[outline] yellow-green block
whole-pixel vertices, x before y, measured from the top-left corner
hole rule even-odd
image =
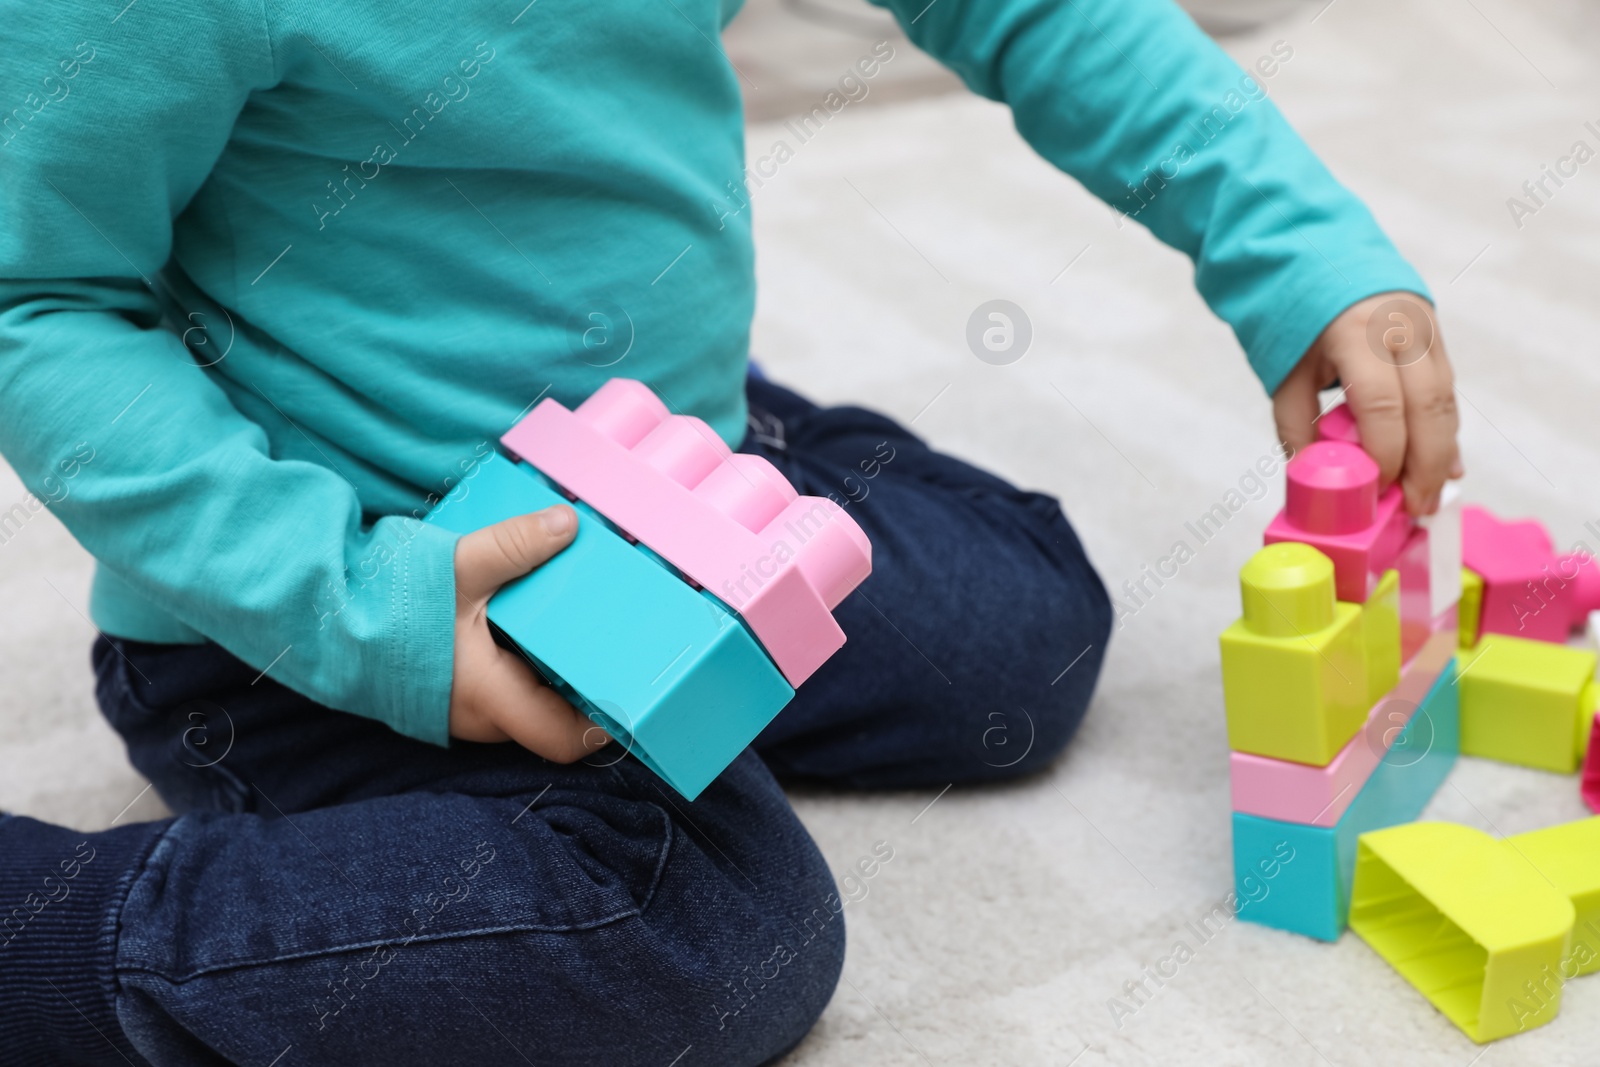
[[[1584,750],[1594,710],[1596,653],[1560,645],[1499,634],[1485,634],[1470,654],[1460,658],[1459,673],[1462,754],[1566,773],[1574,772]]]
[[[1473,828],[1449,823],[1411,823],[1360,836],[1348,925],[1473,1041],[1481,1043],[1548,1023],[1559,1010],[1562,988],[1559,969],[1568,952],[1576,915],[1571,900],[1502,843]]]
[[[1559,973],[1563,980],[1600,970],[1600,815],[1506,838],[1504,844],[1534,866],[1539,873],[1570,899],[1576,913],[1572,945]]]
[[[1397,570],[1388,570],[1381,578],[1361,608],[1365,667],[1367,678],[1367,697],[1369,705],[1376,703],[1398,685],[1402,663],[1400,596],[1399,576]]]
[[[1240,572],[1244,616],[1221,635],[1221,656],[1230,748],[1238,751],[1319,766],[1326,766],[1365,722],[1369,706],[1361,609],[1335,600],[1333,563],[1315,547],[1286,541],[1261,548]]]
[[[1470,569],[1462,567],[1462,589],[1458,607],[1459,645],[1464,650],[1472,648],[1477,641],[1484,585],[1482,577]]]

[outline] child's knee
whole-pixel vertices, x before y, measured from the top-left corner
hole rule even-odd
[[[1077,732],[1091,703],[1113,627],[1113,612],[1103,584],[1073,539],[1074,551],[1041,559],[1034,586],[1020,593],[1013,607],[1016,639],[1014,655],[994,657],[981,686],[987,710],[980,742],[988,778],[1018,777],[1040,770],[1059,756]]]

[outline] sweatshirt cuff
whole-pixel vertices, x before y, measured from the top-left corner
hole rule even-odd
[[[1240,328],[1235,329],[1251,365],[1268,394],[1272,395],[1328,325],[1348,308],[1371,296],[1392,291],[1412,292],[1432,304],[1432,295],[1418,272],[1398,254],[1340,263],[1336,268],[1344,283],[1329,284],[1328,264],[1318,261],[1286,281],[1277,281],[1272,287],[1272,298],[1283,310],[1262,316],[1262,324],[1252,333]]]
[[[390,593],[390,609],[396,624],[391,631],[386,654],[380,658],[380,677],[372,679],[376,715],[403,735],[444,747],[449,743],[449,703],[453,671],[455,600],[454,557],[457,534],[412,518],[389,518],[380,523],[396,523],[395,538],[401,542]]]

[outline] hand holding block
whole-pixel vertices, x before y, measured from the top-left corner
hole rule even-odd
[[[871,546],[857,524],[831,499],[799,496],[777,469],[760,457],[736,454],[700,419],[672,414],[643,383],[613,378],[573,412],[548,398],[503,436],[502,444],[739,613],[791,685],[798,686],[845,641],[830,611],[871,572]]]
[[[1600,608],[1600,568],[1588,553],[1578,552],[1558,557],[1546,528],[1535,520],[1503,521],[1482,508],[1469,506],[1462,510],[1463,564],[1482,578],[1483,588],[1479,630],[1557,643],[1564,642],[1572,630],[1583,625],[1589,612]]]
[[[1413,527],[1402,506],[1402,494],[1397,485],[1379,493],[1377,464],[1356,445],[1337,441],[1318,441],[1300,451],[1287,466],[1286,506],[1265,530],[1264,543],[1299,542],[1315,547],[1331,559],[1336,573],[1337,599],[1351,603],[1362,603],[1385,571],[1393,567]]]
[[[1458,481],[1445,483],[1436,513],[1415,519],[1415,525],[1421,532],[1413,532],[1412,537],[1427,545],[1421,551],[1426,560],[1425,570],[1420,574],[1408,571],[1402,562],[1402,596],[1407,601],[1406,619],[1419,620],[1408,627],[1407,659],[1429,634],[1425,621],[1436,618],[1455,605],[1461,596],[1461,495]],[[1323,414],[1316,422],[1317,441],[1334,441],[1360,446],[1360,438],[1353,413],[1347,404],[1340,404]],[[1426,598],[1427,608],[1423,608],[1418,597]]]
[[[1240,575],[1244,615],[1221,636],[1223,680],[1230,747],[1239,752],[1326,766],[1359,729],[1369,709],[1361,610],[1354,605],[1334,601],[1334,568],[1325,555],[1307,545],[1289,542],[1264,546],[1243,568]]]
[[[1458,681],[1461,704],[1461,753],[1564,773],[1575,770],[1587,746],[1598,691],[1595,682],[1596,654],[1555,644],[1492,633],[1484,635],[1470,655],[1464,657]]]
[[[577,502],[578,529],[572,544],[530,574],[503,587],[488,603],[488,621],[516,646],[553,687],[691,801],[738,755],[793,696],[793,691],[735,616],[709,594],[698,591],[639,547],[630,544],[584,503]],[[567,502],[533,469],[493,454],[431,511],[425,521],[462,534],[520,514]]]
[[[1482,1043],[1550,1022],[1559,1008],[1562,983],[1556,977],[1566,954],[1576,914],[1570,899],[1502,843],[1473,828],[1445,823],[1414,823],[1361,835],[1349,919],[1351,928],[1475,1042]]]

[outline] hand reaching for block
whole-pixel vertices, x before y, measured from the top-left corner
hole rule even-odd
[[[1273,395],[1274,415],[1280,439],[1295,451],[1314,441],[1319,391],[1339,380],[1359,430],[1359,441],[1381,468],[1381,485],[1401,484],[1407,513],[1416,517],[1434,513],[1446,480],[1463,476],[1457,441],[1458,420],[1452,372],[1431,307],[1419,297],[1406,293],[1385,293],[1357,302],[1329,324]]]

